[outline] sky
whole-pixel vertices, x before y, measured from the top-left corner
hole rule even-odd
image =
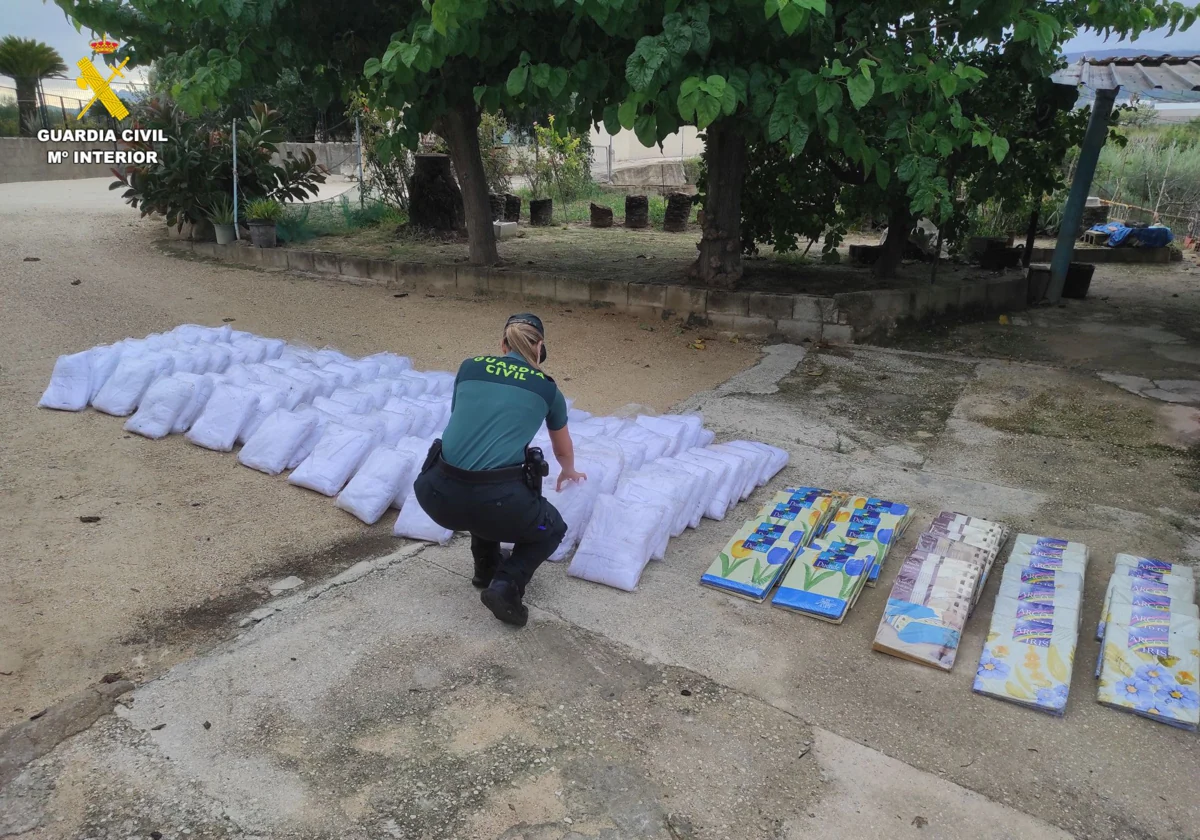
[[[73,66],[78,59],[90,55],[91,33],[86,30],[78,34],[57,5],[41,0],[0,0],[3,13],[0,17],[0,37],[10,34],[43,41],[57,49],[70,69],[68,79],[47,81],[44,88],[55,91],[75,89],[72,79],[77,75]],[[1175,54],[1200,53],[1200,23],[1193,31],[1168,37],[1165,30],[1147,33],[1135,42],[1105,40],[1095,33],[1087,32],[1067,43],[1065,52],[1087,51],[1096,49],[1135,48],[1150,54],[1169,52]],[[140,71],[131,78],[144,79]],[[5,78],[0,85],[8,83]]]

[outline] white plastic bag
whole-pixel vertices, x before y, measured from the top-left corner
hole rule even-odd
[[[385,405],[385,409],[399,412],[407,409],[414,417],[411,434],[418,437],[428,437],[435,429],[436,419],[429,407],[409,398],[403,397],[391,397]]]
[[[698,447],[708,447],[715,439],[715,432],[706,428],[702,428],[696,445]]]
[[[253,435],[268,416],[278,409],[284,407],[285,395],[282,390],[260,383],[252,383],[246,387],[259,395],[259,402],[255,410],[238,435],[238,442],[243,444]]]
[[[628,424],[619,430],[615,436],[620,439],[629,440],[645,445],[647,450],[646,455],[646,462],[654,461],[665,454],[671,445],[671,440],[666,436],[658,433],[638,424]]]
[[[567,532],[559,546],[548,559],[554,562],[560,562],[566,559],[570,552],[579,543],[591,517],[595,502],[599,495],[599,484],[591,479],[580,481],[570,481],[565,483],[561,492],[555,489],[556,475],[553,471],[547,478],[542,495],[557,509],[567,526]]]
[[[412,414],[401,414],[382,409],[371,413],[370,417],[380,420],[384,426],[383,443],[388,446],[393,446],[402,438],[408,435],[412,426]]]
[[[318,426],[316,417],[309,414],[290,412],[281,408],[276,410],[260,424],[256,432],[248,438],[238,455],[239,463],[270,475],[277,475],[285,469],[305,441]]]
[[[173,426],[181,412],[188,406],[195,392],[195,384],[175,377],[167,377],[156,381],[148,388],[139,405],[138,409],[124,424],[124,430],[152,439],[159,439],[171,433]]]
[[[355,386],[354,390],[365,394],[371,398],[371,410],[382,409],[392,394],[391,385],[390,381],[375,380],[363,382]]]
[[[308,488],[328,496],[335,496],[359,468],[369,453],[378,444],[378,437],[368,432],[331,422],[326,425],[319,440],[311,453],[288,477],[289,483]]]
[[[315,396],[311,403],[313,407],[338,418],[349,416],[356,413],[353,407],[344,402],[335,400],[330,397]]]
[[[364,361],[368,359],[373,360],[379,363],[381,374],[390,377],[394,377],[412,368],[411,360],[407,357],[400,356],[390,352],[381,352],[364,358]]]
[[[668,416],[654,417],[640,414],[636,419],[637,424],[652,431],[665,436],[670,442],[665,454],[672,457],[684,448],[689,433],[688,426],[680,420]]]
[[[758,478],[758,485],[762,486],[787,465],[790,456],[786,450],[763,443],[754,441],[736,440],[726,444],[747,451],[755,450],[763,454],[764,460],[760,467]]]
[[[326,415],[322,412],[309,406],[302,406],[292,413],[298,416],[312,419],[314,423],[312,430],[301,442],[287,463],[286,468],[292,470],[309,457],[320,438],[328,421]]]
[[[427,391],[429,383],[425,378],[412,371],[399,374],[396,378],[403,384],[404,390],[404,394],[396,394],[396,396],[403,396],[414,397],[422,395]]]
[[[68,355],[59,356],[54,366],[49,384],[38,403],[39,406],[56,410],[79,411],[85,408],[91,395],[92,369],[92,360],[95,350],[90,350]]]
[[[188,403],[180,412],[171,428],[171,433],[183,433],[189,430],[205,406],[211,395],[215,386],[214,375],[210,374],[205,375],[184,373],[176,373],[172,378],[193,384],[193,391]]]
[[[665,559],[665,554],[671,534],[671,518],[668,512],[672,509],[674,501],[665,490],[651,487],[644,483],[633,481],[627,481],[622,483],[616,494],[617,499],[642,505],[653,505],[663,508],[663,513],[656,526],[652,542],[651,559],[661,560]]]
[[[87,403],[90,403],[114,371],[123,356],[124,348],[122,342],[110,345],[95,347],[90,351],[91,371],[91,380]]]
[[[569,575],[629,591],[634,590],[650,557],[656,529],[665,512],[663,507],[622,500],[610,495],[602,495],[596,501],[591,519],[568,568]]]
[[[406,436],[397,441],[393,448],[400,452],[412,454],[414,458],[414,467],[412,472],[400,486],[392,502],[392,507],[400,509],[405,501],[412,492],[415,481],[432,445],[432,440],[413,436]]]
[[[693,495],[691,503],[691,512],[688,525],[692,528],[697,528],[715,492],[716,477],[714,473],[706,468],[677,458],[661,458],[655,465],[663,468],[679,470],[689,473],[693,476]]]
[[[683,475],[676,471],[660,467],[657,462],[652,462],[636,472],[627,476],[625,481],[639,484],[652,490],[663,493],[672,503],[669,509],[671,536],[679,536],[690,524],[694,499],[694,477],[689,474]]]
[[[330,396],[331,400],[342,403],[351,408],[353,414],[364,414],[375,409],[374,401],[371,395],[349,388],[343,387],[334,391]]]
[[[579,423],[592,417],[591,413],[575,408],[568,409],[568,423],[571,424]]]
[[[230,348],[223,344],[214,344],[208,345],[209,357],[208,372],[215,373],[222,373],[229,367],[232,362],[232,353]]]
[[[684,423],[686,430],[684,441],[677,453],[690,449],[698,445],[699,439],[703,430],[703,417],[697,413],[667,415],[668,419]]]
[[[203,410],[186,435],[187,440],[199,446],[216,451],[231,451],[241,431],[257,409],[260,395],[250,389],[230,384],[221,384],[215,387]]]
[[[414,494],[409,494],[404,501],[397,519],[393,528],[393,535],[431,542],[444,545],[453,537],[453,532],[435,523],[421,507]]]
[[[112,374],[98,392],[92,403],[97,410],[115,416],[127,416],[135,410],[142,397],[156,376],[159,358],[138,358],[122,359]]]
[[[337,497],[336,506],[349,512],[368,525],[374,524],[390,506],[407,479],[410,483],[417,467],[416,456],[411,452],[398,450],[385,446],[378,446],[367,458],[361,467]]]
[[[338,376],[340,387],[347,388],[361,381],[361,374],[358,369],[339,362],[331,362],[323,367],[323,370],[334,374]]]
[[[347,363],[347,366],[354,368],[359,372],[359,383],[364,383],[369,382],[375,379],[380,375],[381,365],[378,360],[368,357],[359,359]]]
[[[757,485],[757,479],[760,472],[760,462],[750,453],[736,447],[730,447],[724,444],[714,444],[705,448],[707,452],[713,453],[722,459],[735,462],[735,467],[738,471],[737,494],[737,500],[744,500],[751,494]]]
[[[704,513],[705,517],[718,521],[723,519],[730,506],[736,472],[733,465],[716,457],[702,449],[692,449],[677,456],[679,460],[692,463],[708,469],[714,474],[713,490]]]

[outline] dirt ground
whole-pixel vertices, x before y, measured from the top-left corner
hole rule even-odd
[[[0,186],[0,358],[0,399],[6,418],[0,472],[0,673],[0,729],[112,671],[142,678],[185,658],[230,613],[258,601],[283,568],[308,579],[347,567],[365,553],[386,551],[394,542],[384,524],[369,529],[324,498],[239,466],[234,457],[195,448],[177,435],[154,443],[122,432],[120,420],[97,413],[59,413],[35,407],[57,355],[186,323],[222,324],[316,346],[331,345],[355,355],[387,350],[409,355],[420,369],[455,369],[464,356],[494,349],[511,304],[416,296],[396,298],[386,290],[180,259],[154,245],[162,225],[140,219],[105,190],[105,181]],[[629,317],[561,307],[539,312],[547,325],[551,372],[580,408],[603,412],[634,401],[662,410],[754,363],[759,352],[753,345],[711,341],[702,353],[688,348],[691,337],[660,326],[651,331]],[[36,203],[19,195],[20,188],[37,192]],[[80,523],[80,516],[100,516],[96,524]]]

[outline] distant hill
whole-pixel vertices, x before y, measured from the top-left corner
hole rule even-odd
[[[1115,58],[1145,55],[1160,55],[1164,53],[1160,50],[1131,48],[1121,48],[1117,49],[1102,49],[1068,52],[1064,56],[1068,63],[1074,63],[1084,56],[1091,58]],[[1200,55],[1200,49],[1189,46],[1185,49],[1174,48],[1169,54],[1176,55]]]

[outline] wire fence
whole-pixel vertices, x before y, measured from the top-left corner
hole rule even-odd
[[[0,136],[35,136],[39,129],[77,129],[82,128],[119,129],[120,123],[102,107],[93,105],[80,120],[79,116],[90,100],[43,91],[39,86],[33,99],[19,97],[19,91],[12,86],[0,85]]]

